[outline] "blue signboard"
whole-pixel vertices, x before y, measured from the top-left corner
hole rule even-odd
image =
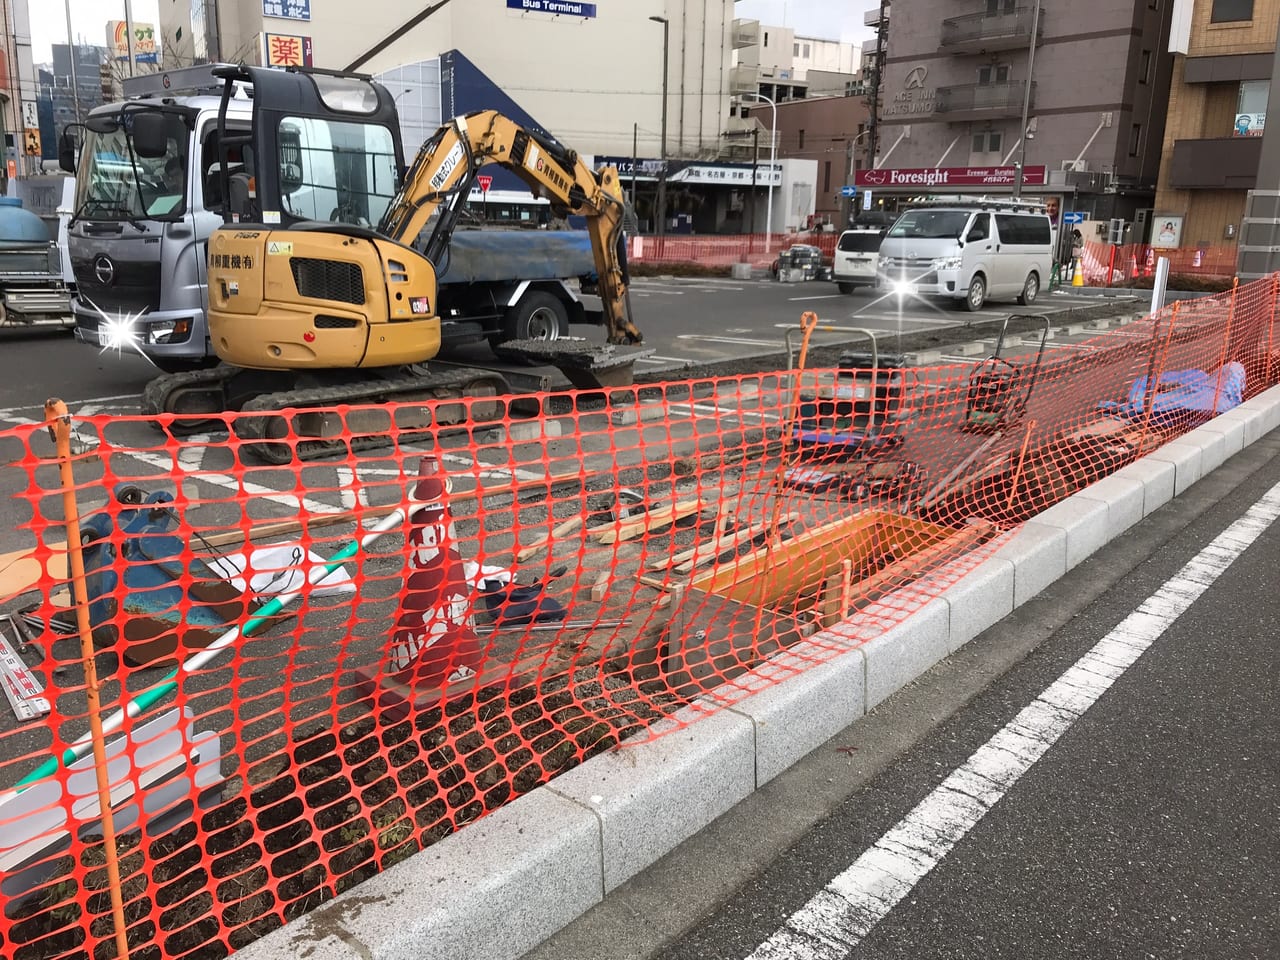
[[[1082,212],[1065,212],[1062,217],[1063,224],[1076,224],[1083,223],[1085,219],[1085,214]]]
[[[841,187],[840,194],[842,197],[851,198],[856,196],[857,191],[855,186],[846,185]]]
[[[595,3],[576,2],[576,0],[507,0],[508,9],[529,12],[543,13],[581,18],[595,18],[597,7]]]
[[[311,21],[310,0],[263,0],[263,16],[268,17],[304,21]]]

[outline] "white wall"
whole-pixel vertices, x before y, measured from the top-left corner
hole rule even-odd
[[[358,69],[376,75],[457,49],[550,131],[581,153],[630,154],[633,122],[640,124],[640,153],[657,156],[660,148],[663,33],[661,24],[649,21],[651,14],[669,18],[668,154],[714,156],[728,108],[727,92],[731,47],[733,0],[596,0],[598,16],[587,20],[508,10],[504,0],[468,0],[447,5]],[[316,67],[342,69],[422,9],[399,0],[312,0],[311,23],[262,19],[261,0],[223,0],[219,7],[223,20],[224,54],[264,31],[312,36]]]

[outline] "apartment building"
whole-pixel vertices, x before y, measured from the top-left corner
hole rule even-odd
[[[986,171],[993,190],[1009,190],[1014,178],[1007,173],[1021,163],[1048,192],[1059,193],[1091,222],[1118,217],[1135,224],[1131,239],[1141,239],[1148,230],[1156,192],[1172,62],[1168,44],[1173,12],[1171,0],[1080,0],[1071,4],[1047,4],[1040,0],[961,0],[947,5],[950,16],[940,19],[934,0],[893,0],[890,17],[887,3],[867,12],[868,23],[888,22],[868,62],[880,83],[875,114],[876,166],[884,169],[939,170],[954,168],[974,174],[959,177],[971,191],[978,173]],[[926,176],[900,185],[900,192],[919,192],[919,185],[957,178]],[[887,176],[890,193],[896,178]]]
[[[1177,0],[1170,46],[1174,61],[1155,213],[1160,224],[1171,224],[1177,241],[1167,245],[1205,247],[1235,245],[1240,234],[1248,191],[1256,187],[1280,15],[1280,0]]]
[[[731,78],[731,92],[736,95],[755,92],[779,103],[812,96],[844,95],[853,92],[847,88],[861,80],[859,45],[833,40],[797,35],[793,29],[763,24],[758,20],[738,19],[733,22],[733,70]]]

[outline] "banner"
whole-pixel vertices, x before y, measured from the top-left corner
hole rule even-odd
[[[1016,181],[1017,168],[1012,166],[983,167],[886,168],[859,170],[855,172],[855,185],[882,188],[903,187],[973,187],[1012,186]],[[1023,185],[1032,186],[1044,185],[1046,181],[1046,167],[1042,165],[1024,167]]]
[[[313,65],[312,39],[308,36],[300,36],[273,34],[263,34],[264,46],[264,65],[272,67],[303,66],[309,67]]]
[[[132,25],[133,29],[133,52],[136,63],[157,63],[157,48],[155,40],[155,29],[153,24],[134,21]],[[107,44],[110,57],[118,61],[127,61],[129,56],[128,27],[125,21],[115,20],[107,22]]]

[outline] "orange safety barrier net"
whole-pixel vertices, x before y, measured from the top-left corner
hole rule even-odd
[[[537,398],[535,417],[509,402],[501,420],[434,435],[391,424],[391,445],[298,465],[266,467],[236,432],[237,416],[154,428],[136,417],[83,416],[74,428],[97,445],[73,457],[104,703],[120,705],[155,688],[177,664],[253,622],[196,669],[179,669],[173,690],[108,737],[127,939],[136,958],[220,958],[604,750],[685,727],[707,713],[864,643],[943,594],[1029,517],[1276,381],[1276,277],[1217,297],[1192,301],[1037,357],[1039,320],[1016,321],[1004,359],[923,367],[857,346],[845,365]],[[30,515],[23,529],[37,572],[2,608],[29,613],[47,657],[39,667],[51,712],[24,722],[0,720],[0,953],[15,960],[112,956],[111,914],[91,760],[64,764],[21,791],[11,788],[87,730],[82,670],[69,619],[61,492],[45,426],[33,423],[3,433]],[[338,407],[334,414],[370,430],[371,412]],[[364,549],[342,551],[365,528]],[[296,594],[279,612],[263,603]],[[297,442],[285,429],[272,442]]]

